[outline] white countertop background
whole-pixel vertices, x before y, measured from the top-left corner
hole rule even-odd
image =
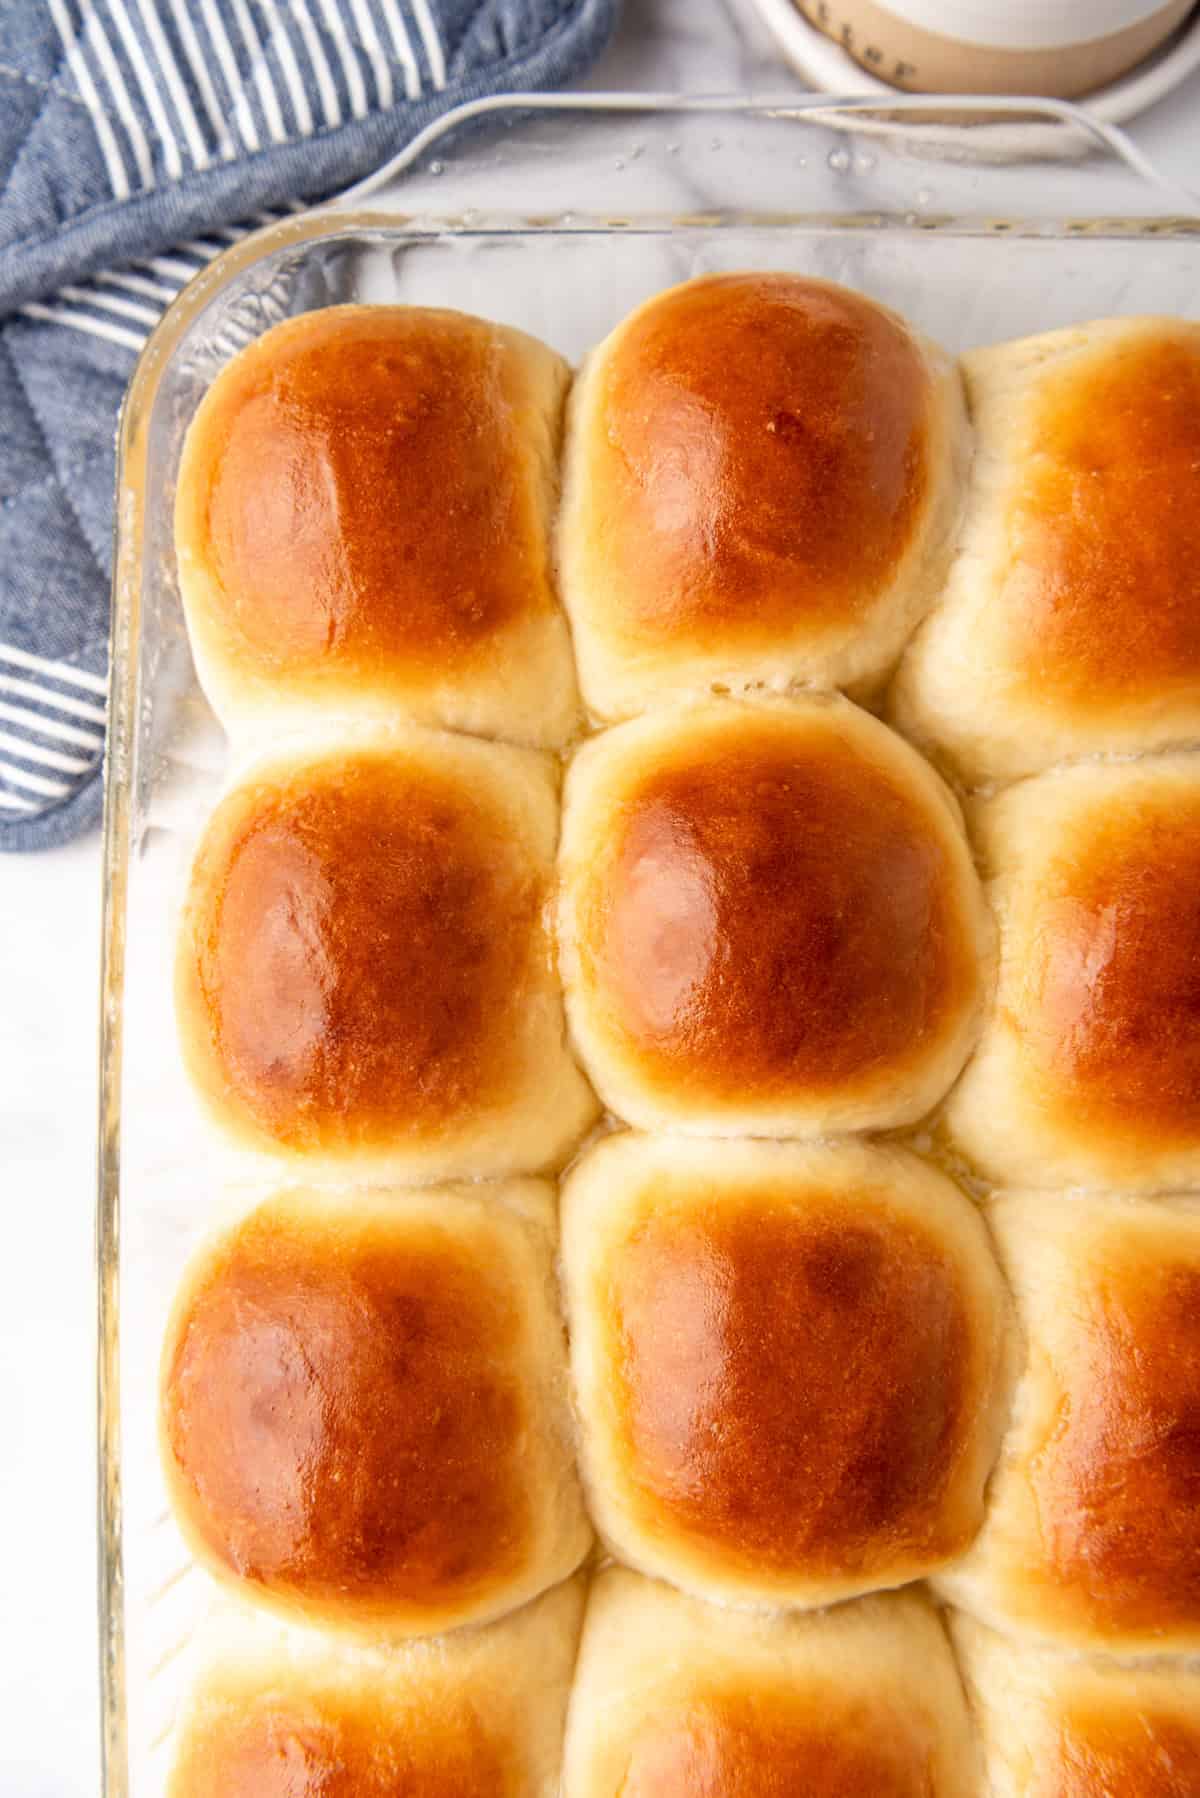
[[[0,1757],[0,1798],[93,1798],[99,1787],[96,1665],[93,1214],[100,891],[98,836],[59,851],[0,860],[0,1197],[7,1248],[0,1258]],[[777,93],[799,88],[744,0],[628,0],[616,40],[586,84],[592,88]],[[1200,80],[1194,79],[1130,127],[1133,138],[1167,175],[1200,186]]]

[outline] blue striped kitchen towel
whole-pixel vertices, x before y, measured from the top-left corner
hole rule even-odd
[[[561,87],[594,57],[611,31],[618,0],[0,0],[0,850],[24,850],[60,844],[98,821],[104,734],[115,426],[120,401],[139,350],[164,308],[193,273],[247,229],[362,178],[444,110],[484,94]]]

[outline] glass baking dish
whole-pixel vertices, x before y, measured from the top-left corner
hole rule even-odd
[[[954,349],[1113,313],[1200,313],[1200,225],[1193,202],[1155,181],[1120,134],[1093,126],[1072,107],[1043,102],[886,102],[715,100],[600,95],[480,102],[432,128],[374,179],[337,202],[255,234],[212,263],[174,303],[143,352],[123,410],[118,471],[107,799],[98,1220],[100,1609],[104,1778],[107,1798],[149,1798],[163,1791],[187,1639],[205,1603],[206,1577],[191,1566],[166,1509],[155,1451],[155,1387],[161,1330],[183,1260],[220,1205],[245,1205],[259,1190],[236,1159],[216,1152],[191,1108],[175,1047],[169,988],[173,919],[192,841],[225,774],[225,743],[195,683],[174,575],[170,530],[175,474],[185,426],[208,380],[233,351],[284,316],[344,300],[400,300],[455,306],[524,327],[575,360],[643,296],[703,270],[770,266],[820,274],[879,297]]]

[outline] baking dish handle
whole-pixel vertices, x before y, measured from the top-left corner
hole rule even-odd
[[[603,91],[494,95],[467,102],[435,120],[377,170],[328,203],[340,209],[375,195],[405,174],[437,162],[434,155],[467,126],[555,114],[596,115],[671,114],[717,118],[789,117],[823,129],[889,135],[938,164],[967,163],[978,169],[1024,162],[1097,157],[1133,176],[1161,210],[1190,217],[1196,214],[1200,196],[1162,173],[1121,127],[1102,121],[1078,103],[1050,98],[1000,95],[947,95],[831,96],[801,93],[775,96],[707,95]]]

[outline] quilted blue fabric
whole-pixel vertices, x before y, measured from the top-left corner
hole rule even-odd
[[[98,822],[104,733],[115,426],[120,400],[139,350],[166,304],[197,269],[246,229],[360,179],[446,109],[487,93],[563,86],[596,55],[613,27],[616,0],[0,0],[0,850],[23,850],[57,844]]]

